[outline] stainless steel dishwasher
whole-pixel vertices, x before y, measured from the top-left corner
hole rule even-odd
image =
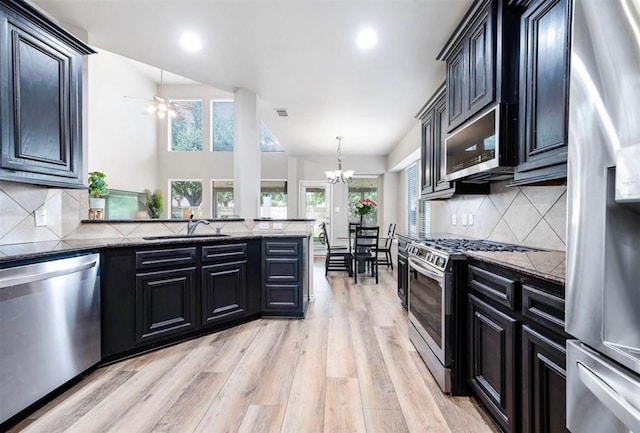
[[[100,318],[99,253],[93,253],[0,269],[0,423],[4,422],[68,381],[99,362],[101,357]]]

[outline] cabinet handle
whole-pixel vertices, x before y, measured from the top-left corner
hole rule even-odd
[[[629,400],[620,389],[615,388],[616,383],[607,382],[601,378],[593,371],[578,361],[577,364],[578,376],[584,384],[606,407],[632,431],[640,432],[640,412]]]

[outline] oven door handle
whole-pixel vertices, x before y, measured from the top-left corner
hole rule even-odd
[[[415,268],[421,273],[436,280],[441,283],[444,283],[444,273],[438,273],[428,269],[418,263],[410,258],[409,257],[410,269],[411,267]]]

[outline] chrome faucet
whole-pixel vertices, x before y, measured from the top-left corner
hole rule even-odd
[[[201,224],[210,225],[209,221],[208,221],[201,219],[194,220],[193,218],[193,214],[192,213],[188,222],[187,229],[187,235],[190,236],[194,235],[195,230],[198,225]]]

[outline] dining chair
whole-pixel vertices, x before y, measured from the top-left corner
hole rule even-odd
[[[391,248],[396,228],[396,224],[390,222],[386,238],[383,245],[376,248],[377,253],[384,253],[384,259],[378,259],[378,265],[385,265],[393,270],[393,264],[391,252]]]
[[[353,274],[352,269],[352,255],[349,246],[330,246],[330,239],[325,222],[321,224],[322,232],[322,236],[327,249],[325,264],[325,276],[327,276],[329,271],[347,271],[350,278]]]
[[[354,235],[353,260],[356,268],[354,274],[354,281],[357,285],[358,279],[358,263],[362,264],[365,271],[369,267],[372,273],[372,277],[375,277],[376,285],[378,282],[378,268],[377,247],[379,240],[379,227],[367,227],[357,226]]]

